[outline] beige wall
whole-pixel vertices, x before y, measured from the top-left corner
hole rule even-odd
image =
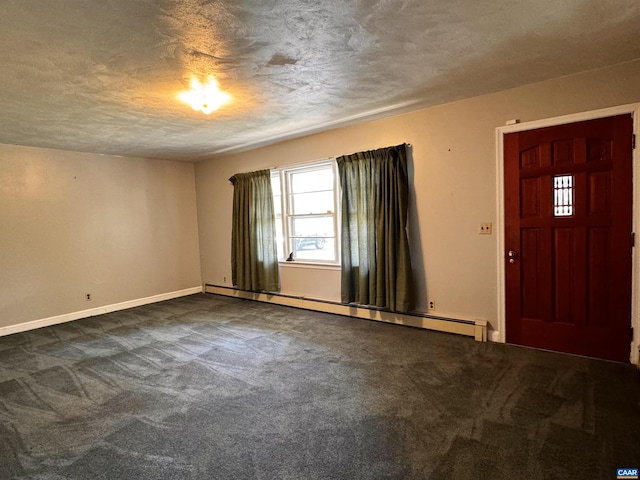
[[[194,173],[194,164],[107,156],[4,145],[0,145],[0,327],[199,286],[201,282],[199,259]],[[92,293],[93,301],[85,302],[84,293]]]
[[[632,63],[541,83],[326,132],[196,164],[184,163],[115,157],[4,145],[0,145],[0,327],[189,288],[204,282],[229,285],[232,189],[227,179],[235,173],[318,160],[352,152],[407,142],[413,145],[410,239],[418,297],[418,310],[426,311],[427,300],[434,299],[437,315],[495,320],[497,313],[497,237],[477,235],[478,223],[500,221],[496,216],[495,129],[511,118],[529,121],[640,101],[640,60]],[[332,300],[339,300],[339,271],[288,266],[281,269],[282,292]],[[87,291],[94,296],[90,303],[83,299]]]
[[[495,323],[497,315],[497,244],[495,235],[483,236],[477,234],[479,222],[497,222],[495,129],[511,119],[517,118],[524,122],[640,101],[640,61],[540,83],[335,130],[277,144],[259,149],[202,162],[196,165],[196,177],[202,274],[204,283],[220,284],[230,279],[230,255],[232,188],[227,179],[235,173],[276,166],[283,166],[406,142],[413,145],[413,187],[410,211],[410,241],[418,293],[418,309],[425,312],[428,298],[435,300],[437,315],[484,319]],[[338,271],[282,269],[282,292],[339,300],[339,275]]]

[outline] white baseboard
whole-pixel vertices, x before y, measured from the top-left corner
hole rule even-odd
[[[199,286],[186,289],[151,296],[118,303],[93,308],[64,314],[3,327],[0,327],[0,336],[3,336],[26,331],[85,318],[153,303],[203,292],[203,286]]]
[[[496,342],[499,343],[501,342],[500,337],[500,332],[495,330],[490,330],[488,333],[488,340],[492,342]]]
[[[370,320],[403,325],[473,337],[478,341],[486,341],[487,322],[483,320],[459,320],[440,317],[420,316],[383,311],[350,305],[346,305],[324,301],[314,298],[243,291],[233,288],[206,284],[203,292],[293,307],[360,318]]]

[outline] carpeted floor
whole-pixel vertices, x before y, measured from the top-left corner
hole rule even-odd
[[[301,479],[614,479],[617,467],[640,467],[640,384],[638,371],[632,366],[483,342],[456,336],[211,295],[201,294],[0,338],[0,479]]]

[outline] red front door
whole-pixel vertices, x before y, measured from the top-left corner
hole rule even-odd
[[[629,361],[631,332],[632,218],[632,118],[630,114],[510,134],[504,137],[505,206],[506,340],[510,343],[625,362]]]

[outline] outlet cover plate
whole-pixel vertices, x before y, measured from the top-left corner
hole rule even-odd
[[[492,223],[490,222],[484,222],[479,224],[478,230],[478,234],[485,235],[491,235],[492,233]]]

